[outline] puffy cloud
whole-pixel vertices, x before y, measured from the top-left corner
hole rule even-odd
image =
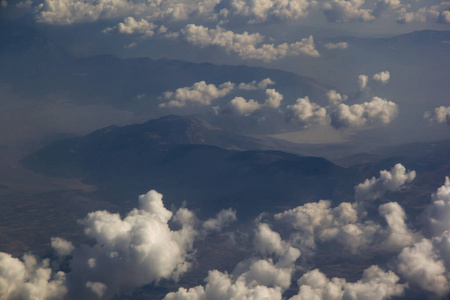
[[[427,291],[433,292],[440,296],[447,294],[450,290],[450,285],[446,276],[447,272],[444,263],[440,258],[436,252],[431,241],[426,238],[410,247],[403,249],[398,258],[398,272],[409,281]]]
[[[248,101],[242,97],[236,97],[230,101],[224,108],[221,113],[228,114],[233,114],[243,116],[247,116],[260,109],[262,107],[259,103],[252,99],[248,100]]]
[[[371,101],[360,104],[355,104],[350,106],[345,104],[339,104],[335,110],[331,114],[331,123],[335,128],[350,127],[362,127],[374,124],[387,124],[397,117],[398,113],[398,106],[393,102],[377,97],[373,97]]]
[[[188,289],[180,288],[176,293],[170,293],[165,296],[164,300],[218,300],[241,299],[261,299],[282,300],[282,290],[279,286],[273,287],[268,287],[257,282],[256,274],[257,270],[253,270],[249,276],[251,279],[253,274],[255,280],[249,283],[247,283],[245,275],[241,276],[235,280],[228,274],[214,270],[209,272],[208,276],[205,280],[206,284],[205,287],[199,286]],[[276,282],[278,278],[276,277],[285,277],[283,273],[279,274],[273,274],[272,270],[265,268],[263,275],[269,277],[264,279],[265,283],[269,281]],[[282,282],[287,278],[281,278]]]
[[[371,14],[373,10],[360,8],[365,4],[365,0],[332,0],[330,1],[326,1],[322,4],[322,8],[324,13],[326,17],[329,22],[340,23],[356,21],[370,21],[376,18]]]
[[[107,288],[106,285],[100,282],[94,282],[88,281],[85,286],[93,292],[98,298],[102,298]]]
[[[254,33],[250,34],[247,32],[240,34],[225,30],[219,26],[213,29],[205,27],[201,25],[188,24],[185,28],[180,31],[185,40],[192,44],[200,47],[215,46],[222,48],[228,53],[234,53],[245,59],[256,59],[266,61],[276,60],[288,56],[304,55],[314,57],[320,57],[319,53],[315,48],[314,41],[312,36],[302,39],[301,41],[289,44],[285,43],[276,46],[272,44],[263,44],[259,47],[256,47],[263,42],[264,36],[258,33]]]
[[[347,100],[348,98],[348,96],[346,95],[342,95],[335,90],[331,90],[326,93],[326,97],[327,97],[331,105],[336,105]]]
[[[66,24],[93,22],[106,19],[122,18],[127,16],[144,17],[148,20],[159,20],[163,19],[180,20],[184,20],[188,18],[189,14],[195,13],[200,14],[207,14],[212,12],[216,1],[205,0],[201,1],[152,0],[145,1],[123,0],[102,0],[98,1],[82,0],[45,0],[37,8],[37,21],[51,24],[68,25]]]
[[[446,123],[450,126],[450,106],[446,107],[445,106],[441,106],[439,107],[434,109],[434,111],[430,112],[428,111],[424,113],[424,118],[430,122],[431,123]]]
[[[270,85],[274,85],[275,83],[274,81],[269,78],[265,78],[267,79],[264,79],[259,82],[253,81],[249,83],[241,83],[238,85],[238,89],[243,90],[250,90],[265,89]]]
[[[298,98],[296,104],[287,106],[287,114],[286,116],[287,120],[292,120],[298,122],[306,128],[312,125],[321,124],[325,124],[329,122],[326,109],[317,104],[313,102],[310,102],[309,97],[303,98]]]
[[[74,248],[74,247],[71,242],[70,242],[58,237],[52,237],[51,240],[51,244],[52,248],[56,251],[57,255],[62,257],[70,255]]]
[[[291,276],[294,269],[294,264],[300,255],[300,251],[281,239],[280,235],[271,229],[268,224],[260,223],[257,226],[253,242],[254,247],[258,253],[264,256],[270,256],[275,259],[276,263],[271,259],[265,259],[249,258],[237,264],[232,274],[223,273],[216,270],[210,271],[208,276],[205,280],[205,286],[199,286],[188,289],[180,288],[177,292],[166,294],[165,300],[201,299],[206,300],[221,299],[225,300],[232,299],[282,299],[282,294],[291,284]]]
[[[361,90],[365,89],[367,86],[368,80],[368,76],[366,75],[359,75],[358,77],[358,81],[360,89]]]
[[[382,71],[384,72],[377,73],[373,75],[373,80],[374,80],[381,83],[382,84],[386,84],[388,83],[390,78],[390,74],[389,71]]]
[[[236,215],[236,211],[230,208],[229,209],[225,209],[220,211],[216,216],[216,217],[208,220],[204,222],[202,226],[204,230],[208,232],[219,231],[221,231],[223,227],[227,226],[237,220]]]
[[[266,92],[267,98],[264,104],[264,106],[274,109],[278,109],[280,106],[281,102],[283,99],[283,95],[278,92],[274,89],[267,89]]]
[[[396,21],[399,23],[404,24],[412,22],[428,22],[426,21],[445,23],[450,23],[450,1],[444,1],[437,5],[433,5],[429,7],[423,7],[414,12],[408,11],[406,7],[402,7],[398,12],[399,15]]]
[[[381,215],[385,218],[388,225],[388,235],[386,239],[381,246],[386,250],[391,250],[395,251],[403,249],[405,247],[412,245],[415,241],[415,237],[413,233],[409,231],[405,223],[406,215],[402,207],[398,203],[394,202],[390,202],[382,205],[379,208],[380,215]]]
[[[355,199],[358,201],[372,201],[382,197],[386,192],[393,192],[398,191],[405,188],[407,184],[411,183],[415,179],[416,175],[415,171],[406,172],[406,168],[402,164],[398,163],[389,171],[385,170],[380,171],[380,175],[379,178],[372,177],[371,179],[367,179],[355,187]]]
[[[324,44],[324,46],[326,49],[330,50],[341,49],[339,50],[347,49],[348,47],[348,43],[346,42],[341,42],[337,43],[328,43]]]
[[[446,177],[445,184],[439,188],[432,196],[432,201],[425,213],[428,223],[428,228],[429,238],[425,238],[409,247],[403,249],[398,257],[397,268],[400,274],[409,282],[425,290],[436,294],[441,297],[450,293],[450,272],[448,271],[450,267],[450,223],[449,219],[450,213],[450,179]]]
[[[169,91],[164,93],[164,98],[170,100],[168,103],[163,103],[158,106],[163,107],[184,107],[188,105],[210,105],[213,100],[223,97],[233,91],[235,86],[234,83],[226,82],[222,84],[217,87],[213,84],[208,84],[204,81],[201,81],[194,84],[190,87],[179,88],[174,92]]]
[[[369,221],[362,223],[359,219],[358,213],[354,205],[344,202],[335,208],[331,208],[331,202],[327,200],[321,200],[316,203],[308,203],[302,206],[297,207],[275,215],[275,220],[283,223],[291,227],[296,230],[292,235],[292,241],[293,245],[305,251],[309,251],[316,247],[316,240],[322,242],[334,240],[346,248],[353,252],[367,248],[371,243],[375,233],[380,230],[380,226]]]
[[[275,215],[274,220],[288,227],[291,234],[291,244],[305,251],[310,251],[316,247],[316,242],[323,242],[332,241],[340,244],[354,253],[364,249],[369,249],[380,251],[399,251],[415,242],[417,235],[410,231],[405,223],[406,215],[400,204],[393,202],[379,206],[379,214],[385,219],[388,226],[384,227],[370,220],[364,220],[366,213],[360,209],[361,203],[357,202],[351,203],[343,202],[332,209],[330,200],[321,200],[315,203],[308,203]],[[267,227],[266,231],[260,232],[269,232],[265,235],[268,242],[260,244],[267,245],[281,253],[283,248],[280,243],[280,238]],[[395,184],[386,182],[393,190]],[[399,181],[399,176],[394,175],[395,179],[390,179]],[[265,248],[260,245],[261,250]]]
[[[305,0],[257,0],[253,1],[233,0],[223,0],[216,6],[216,10],[221,17],[228,18],[235,16],[246,17],[250,23],[263,22],[272,18],[280,20],[286,20],[297,19],[308,15],[310,9],[315,5],[315,1]]]
[[[271,229],[268,224],[262,223],[257,225],[258,226],[253,243],[256,250],[260,253],[264,255],[270,255],[274,254],[279,258],[277,265],[283,267],[289,267],[299,258],[301,254],[299,250],[293,247],[288,243],[282,240],[279,234]]]
[[[153,190],[139,197],[139,209],[133,209],[122,219],[120,215],[102,211],[91,212],[80,222],[85,228],[85,234],[95,240],[94,246],[83,245],[72,251],[73,258],[70,262],[71,272],[67,275],[71,290],[75,291],[86,299],[104,293],[107,298],[123,288],[135,287],[165,279],[176,279],[188,269],[190,264],[188,261],[190,256],[194,239],[197,233],[193,226],[194,215],[186,209],[180,209],[174,217],[172,212],[165,208],[162,201],[162,195]],[[181,229],[175,231],[170,229],[168,223],[171,219],[175,222],[181,223]],[[116,276],[119,274],[127,274],[127,276]]]
[[[27,300],[63,299],[67,292],[65,285],[65,277],[63,271],[53,274],[49,266],[49,260],[38,261],[34,256],[27,254],[23,256],[23,260],[19,260],[6,253],[0,252],[0,298],[6,300],[12,300],[16,299]]]
[[[445,230],[450,230],[450,178],[446,176],[445,180],[445,184],[439,188],[438,188],[437,192],[432,195],[432,202],[428,208],[426,212],[428,219],[429,226],[431,230],[434,235],[438,235],[442,234]]]
[[[150,23],[146,20],[142,18],[140,21],[136,20],[132,17],[126,17],[124,21],[118,24],[117,26],[105,29],[103,32],[107,32],[116,31],[122,34],[134,35],[135,34],[140,35],[143,37],[150,37],[154,35],[154,30],[158,27],[152,23]]]
[[[297,281],[300,288],[299,294],[289,299],[291,300],[305,300],[309,299],[326,300],[339,300],[343,299],[354,300],[359,299],[376,300],[389,299],[394,296],[401,296],[406,286],[398,283],[399,277],[391,271],[385,272],[377,266],[372,266],[365,270],[361,279],[353,283],[348,283],[344,278],[333,278],[330,280],[322,273],[317,269],[306,273]]]
[[[404,7],[401,3],[400,0],[378,0],[375,5],[375,7],[372,13],[373,16],[377,17],[377,18],[381,16],[383,12],[389,9],[393,9],[395,10]]]

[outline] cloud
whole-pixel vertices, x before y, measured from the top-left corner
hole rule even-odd
[[[267,98],[263,106],[274,109],[278,109],[280,106],[283,99],[283,95],[278,92],[274,89],[267,89],[266,92]]]
[[[402,7],[398,12],[398,17],[396,21],[399,23],[404,24],[412,22],[429,22],[450,23],[450,1],[443,1],[437,5],[433,5],[429,7],[423,7],[415,11],[407,11],[407,7]]]
[[[432,201],[425,211],[425,215],[427,223],[426,231],[430,234],[429,238],[424,238],[418,242],[409,247],[404,248],[398,257],[397,268],[400,274],[411,283],[425,290],[433,293],[441,297],[450,293],[450,225],[449,217],[450,215],[450,179],[446,177],[445,184],[436,190],[438,191],[432,195]]]
[[[443,296],[450,291],[450,285],[446,276],[447,272],[443,261],[439,257],[435,250],[431,241],[426,238],[410,247],[403,249],[398,258],[398,272],[409,281],[427,291],[435,293],[440,296]]]
[[[326,97],[327,97],[331,105],[336,105],[349,99],[347,95],[342,95],[335,90],[331,90],[326,93]]]
[[[405,6],[401,4],[400,0],[379,0],[375,3],[375,7],[372,13],[373,16],[378,18],[379,17],[381,16],[383,12],[389,9],[397,10]]]
[[[435,236],[440,235],[445,231],[450,229],[450,178],[446,176],[444,185],[438,188],[437,192],[432,195],[432,201],[427,209],[426,213],[428,220],[428,225],[431,231]]]
[[[437,124],[442,123],[446,123],[450,126],[450,106],[446,107],[445,106],[441,106],[439,107],[434,109],[434,111],[430,112],[428,111],[424,113],[424,117],[428,122]]]
[[[297,207],[275,215],[275,220],[290,227],[295,230],[292,234],[292,242],[294,246],[299,248],[304,252],[311,252],[311,250],[316,248],[316,241],[324,242],[329,241],[334,241],[340,244],[354,253],[361,249],[366,249],[372,241],[374,235],[380,228],[380,226],[371,222],[361,222],[354,204],[344,202],[332,209],[330,200],[321,200],[318,202],[308,203],[302,206]]]
[[[338,50],[343,50],[348,48],[348,43],[346,42],[340,42],[338,43],[327,43],[323,45],[326,49],[331,50],[340,49]]]
[[[274,215],[275,222],[288,227],[287,231],[291,233],[290,243],[304,252],[309,253],[316,248],[316,242],[330,242],[337,243],[354,253],[368,248],[372,251],[395,252],[411,245],[417,241],[417,235],[408,229],[406,222],[406,214],[398,203],[392,202],[381,205],[378,210],[381,216],[386,220],[387,226],[383,226],[367,219],[366,211],[361,208],[361,202],[357,201],[353,203],[343,202],[332,209],[330,200],[321,200],[317,202],[307,203],[303,205]],[[377,196],[388,190],[398,190],[404,187],[406,183],[412,181],[415,175],[414,171],[406,173],[402,165],[398,164],[390,172],[382,171],[379,179],[372,178],[371,183],[377,186]],[[265,243],[275,249],[281,249],[280,238],[273,233],[266,235],[268,241],[274,241],[271,243]],[[362,200],[366,199],[360,196],[355,199]],[[355,190],[360,189],[360,185]],[[374,194],[372,190],[371,197]]]
[[[270,85],[275,85],[275,82],[269,78],[267,78],[260,81],[261,82],[253,81],[249,83],[241,83],[238,85],[238,89],[243,90],[250,90],[265,89]]]
[[[389,123],[398,116],[398,106],[393,102],[377,97],[373,97],[371,101],[360,104],[355,104],[350,106],[342,103],[338,105],[336,109],[330,114],[331,118],[331,123],[335,128],[356,127],[363,127],[375,124],[380,124],[384,125]]]
[[[248,116],[257,110],[258,110],[262,107],[259,103],[252,99],[248,100],[248,101],[242,97],[236,97],[230,101],[224,108],[222,111],[223,114],[233,114],[241,116]]]
[[[406,215],[403,209],[398,203],[394,202],[390,202],[382,205],[379,207],[379,211],[380,215],[384,217],[388,225],[388,235],[386,239],[381,246],[384,250],[397,251],[403,249],[403,248],[411,245],[415,242],[415,238],[414,234],[410,231],[408,229],[405,222],[406,218]]]
[[[230,208],[229,209],[225,209],[220,211],[216,216],[216,217],[208,220],[204,222],[202,226],[204,230],[208,232],[212,232],[216,231],[217,232],[221,231],[223,227],[227,226],[237,220],[236,215],[236,211]]]
[[[346,282],[344,278],[333,278],[330,280],[322,273],[316,269],[305,274],[297,281],[300,288],[299,294],[289,299],[292,300],[304,300],[309,299],[326,300],[331,299],[336,300],[340,300],[344,299],[349,300],[363,299],[370,300],[376,300],[389,299],[394,296],[402,296],[406,285],[398,283],[399,277],[391,271],[385,272],[377,266],[372,266],[365,270],[361,279],[353,283]]]
[[[282,300],[282,290],[280,286],[268,287],[262,284],[259,284],[258,280],[262,280],[266,283],[274,283],[287,281],[286,273],[276,272],[269,263],[259,266],[260,270],[255,270],[256,266],[247,273],[240,276],[236,279],[226,273],[223,273],[216,270],[210,271],[205,281],[206,283],[205,287],[201,286],[194,287],[189,289],[181,288],[176,292],[170,293],[165,296],[164,300],[190,300],[194,299],[203,300],[216,300],[239,299],[261,299]],[[258,278],[258,273],[266,278]],[[250,282],[247,282],[247,275],[249,279],[254,279]],[[290,282],[290,273],[289,280]]]
[[[264,36],[258,33],[254,33],[250,34],[247,32],[240,34],[225,30],[219,26],[213,29],[205,27],[201,25],[188,24],[185,28],[181,30],[181,34],[187,42],[202,48],[210,46],[216,46],[222,48],[228,53],[234,53],[244,59],[251,59],[262,60],[266,62],[279,59],[288,56],[292,56],[303,55],[313,57],[320,57],[319,53],[315,48],[314,41],[312,36],[302,39],[301,41],[289,44],[285,43],[276,46],[273,44],[265,44],[259,45],[264,41]]]
[[[25,254],[22,260],[17,259],[6,253],[0,252],[0,295],[2,300],[10,300],[19,299],[23,300],[48,299],[63,299],[67,292],[65,285],[65,277],[63,271],[53,274],[49,266],[49,260],[47,259],[40,261],[35,257],[29,254]]]
[[[103,31],[105,33],[113,31],[117,31],[118,33],[130,35],[139,35],[145,38],[153,36],[155,32],[154,30],[157,26],[149,22],[143,18],[138,21],[131,17],[126,17],[124,21],[120,23],[116,26],[108,28]]]
[[[416,175],[415,171],[406,172],[406,168],[402,164],[398,163],[389,171],[385,170],[380,171],[380,175],[379,178],[372,177],[371,179],[367,179],[355,187],[355,199],[358,201],[372,201],[381,198],[385,193],[399,191],[403,189],[415,179]]]
[[[102,298],[107,288],[106,285],[100,282],[94,282],[88,281],[85,286],[93,292],[98,298]]]
[[[367,86],[368,80],[368,76],[366,75],[359,75],[358,77],[358,81],[360,89],[361,90],[365,89]]]
[[[311,8],[315,6],[315,1],[305,0],[261,0],[253,1],[231,0],[222,0],[217,4],[215,9],[219,16],[225,19],[228,19],[232,17],[242,17],[248,19],[248,23],[254,23],[267,21],[268,19],[285,20],[294,20],[308,15]]]
[[[297,98],[296,104],[287,106],[287,113],[286,118],[290,121],[295,121],[302,125],[302,126],[306,128],[312,125],[325,124],[329,122],[326,109],[317,104],[313,102],[310,102],[309,97],[303,98]]]
[[[374,80],[382,84],[386,84],[388,83],[390,78],[390,74],[389,71],[382,71],[384,72],[377,73],[373,75],[373,80]]]
[[[73,244],[70,242],[58,237],[52,237],[51,240],[51,245],[54,250],[55,250],[57,255],[61,257],[70,255],[74,248]]]
[[[271,229],[268,224],[260,223],[257,228],[253,243],[256,250],[260,253],[264,255],[269,255],[275,254],[278,259],[279,259],[277,265],[283,267],[289,267],[299,258],[301,254],[300,250],[292,247],[289,243],[282,240],[280,235],[276,232]]]
[[[61,25],[67,25],[77,23],[82,23],[95,22],[101,20],[123,18],[128,16],[139,17],[144,17],[148,20],[186,20],[190,14],[201,14],[206,15],[213,12],[214,5],[214,1],[189,1],[161,0],[136,1],[130,0],[103,0],[99,1],[81,0],[45,0],[36,9],[36,18],[38,22]]]
[[[213,84],[207,84],[204,80],[199,82],[195,83],[190,87],[179,88],[174,92],[169,91],[164,93],[164,98],[171,101],[167,103],[163,103],[158,106],[163,107],[184,107],[188,105],[211,105],[211,102],[214,100],[225,96],[235,89],[235,84],[230,82],[226,82],[222,84],[217,87]]]
[[[329,22],[337,23],[341,23],[357,21],[370,21],[376,18],[371,14],[373,10],[360,8],[365,4],[365,0],[332,0],[330,1],[326,1],[322,4],[322,8],[324,13],[326,17]]]
[[[221,113],[226,114],[232,114],[242,116],[248,116],[258,110],[263,109],[261,108],[277,109],[279,108],[283,99],[283,95],[279,93],[274,89],[266,89],[266,99],[264,103],[265,104],[261,104],[256,101],[252,99],[248,100],[242,97],[236,97],[229,102],[222,110]]]
[[[192,253],[193,242],[198,232],[193,227],[195,218],[188,209],[180,209],[175,215],[164,207],[162,200],[162,195],[153,190],[139,197],[139,208],[131,210],[122,220],[121,215],[103,211],[90,212],[84,219],[79,221],[84,227],[85,234],[96,242],[92,246],[82,245],[72,251],[72,259],[70,263],[71,272],[67,274],[70,290],[85,299],[104,293],[106,298],[110,297],[121,289],[136,287],[156,282],[164,278],[176,280],[182,274],[187,271],[190,265],[189,260]],[[168,224],[170,220],[181,225],[180,229],[176,231],[171,229]],[[127,276],[116,276],[119,274],[127,274]]]

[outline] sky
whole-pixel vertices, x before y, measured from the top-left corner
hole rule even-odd
[[[331,159],[405,143],[447,140],[450,135],[450,1],[419,0],[91,0],[0,0],[0,74],[0,179],[17,177],[20,159],[45,145],[66,137],[83,135],[103,127],[136,123],[170,114],[195,115],[213,124],[273,143],[301,152],[301,145],[317,146],[317,153]],[[233,232],[239,213],[231,207],[221,210],[214,217],[202,220],[187,206],[176,209],[165,204],[162,194],[152,189],[138,197],[135,207],[122,214],[102,209],[91,211],[77,221],[89,243],[77,244],[56,235],[48,242],[55,259],[42,258],[29,253],[19,258],[0,251],[0,299],[109,299],[119,292],[161,282],[175,283],[195,267],[196,246],[217,234],[224,234],[233,246],[245,238],[248,255],[230,272],[210,269],[200,285],[173,288],[163,299],[282,299],[288,290],[290,300],[311,299],[388,299],[406,294],[409,289],[433,297],[446,297],[450,292],[450,179],[446,177],[434,185],[419,221],[414,223],[399,203],[387,197],[409,190],[420,173],[397,163],[354,185],[354,194],[342,203],[322,199],[258,216],[243,236]],[[389,257],[391,264],[359,266],[358,278],[330,277],[324,271],[298,263],[327,252],[332,244],[345,252],[332,255],[372,256],[370,262]],[[128,66],[145,69],[150,60],[138,60],[144,57],[156,61],[168,77],[167,82],[157,82],[159,70],[128,72]],[[156,82],[149,86],[136,75],[144,74]],[[70,259],[71,272],[54,266],[67,264]],[[335,145],[345,145],[338,153]],[[99,64],[104,68],[96,74]]]

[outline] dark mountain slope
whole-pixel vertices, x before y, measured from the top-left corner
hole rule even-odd
[[[322,158],[310,157],[303,157],[279,151],[244,151],[228,150],[214,146],[216,139],[225,140],[219,137],[227,134],[229,143],[240,140],[240,138],[194,118],[170,116],[140,124],[121,127],[111,127],[99,130],[83,137],[69,139],[52,144],[27,157],[23,162],[29,169],[49,175],[82,178],[86,182],[100,187],[100,193],[114,202],[132,198],[153,188],[163,193],[170,204],[181,205],[185,199],[191,208],[201,208],[205,214],[210,215],[223,208],[234,207],[243,215],[255,215],[261,212],[295,206],[304,202],[323,198],[344,197],[353,192],[353,184],[347,180],[347,171]]]

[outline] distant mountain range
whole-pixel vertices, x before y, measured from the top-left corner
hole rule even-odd
[[[143,123],[122,127],[107,127],[80,138],[70,138],[47,146],[23,160],[24,165],[32,170],[53,176],[76,178],[81,178],[87,183],[97,185],[105,198],[115,202],[134,197],[151,189],[156,189],[165,195],[169,203],[180,207],[185,200],[190,207],[197,209],[201,207],[204,214],[213,214],[222,208],[235,207],[242,216],[254,216],[264,211],[272,211],[299,205],[304,202],[325,198],[340,198],[353,192],[352,180],[348,180],[348,171],[322,158],[314,157],[304,157],[279,151],[239,151],[217,147],[234,148],[244,143],[248,146],[255,141],[246,141],[245,137],[214,127],[203,121],[190,117],[168,116]]]
[[[80,102],[105,101],[123,107],[132,109],[136,95],[145,94],[153,104],[159,104],[154,98],[160,96],[163,92],[185,86],[189,86],[196,82],[204,80],[209,83],[221,84],[227,81],[238,83],[270,78],[277,83],[276,88],[288,96],[293,95],[293,102],[298,97],[307,95],[322,98],[329,87],[313,79],[288,72],[260,67],[214,65],[209,63],[192,63],[178,60],[141,58],[123,59],[110,54],[87,57],[77,57],[64,50],[55,43],[46,39],[32,28],[5,25],[0,34],[0,79],[4,82],[12,84],[15,90],[20,93],[33,95],[54,92],[64,92],[74,97],[78,97]]]

